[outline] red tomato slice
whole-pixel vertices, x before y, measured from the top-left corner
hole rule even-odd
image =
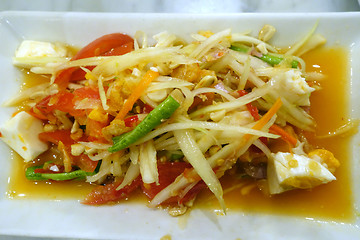
[[[76,81],[84,80],[85,78],[86,73],[83,69],[79,68],[75,70],[74,70],[71,75],[71,81],[77,82]],[[90,66],[86,67],[88,70],[92,71],[95,67],[96,66]]]
[[[185,203],[191,200],[197,196],[202,190],[207,188],[207,185],[202,181],[200,181],[192,188],[186,193],[184,197],[178,200],[178,203],[181,204]]]
[[[122,183],[119,181],[103,186],[99,186],[94,189],[91,193],[89,193],[82,203],[84,204],[93,205],[97,205],[104,204],[112,202],[116,202],[127,197],[135,190],[141,185],[142,181],[140,176],[139,176],[129,185],[125,186],[125,187],[118,191],[115,189]]]
[[[141,112],[145,114],[148,113],[150,113],[154,108],[151,106],[147,104],[144,104],[144,107],[143,107]]]
[[[112,50],[112,49],[121,47],[123,45],[127,44],[131,42],[133,47],[133,39],[129,36],[125,34],[119,33],[115,33],[111,34],[108,34],[101,37],[95,40],[80,50],[72,59],[73,60],[92,57],[95,56],[99,56],[103,54]],[[129,49],[129,46],[124,47]],[[131,52],[132,48],[132,46],[130,50]]]
[[[42,132],[39,134],[39,138],[41,141],[54,143],[55,144],[57,145],[59,142],[60,141],[66,146],[68,146],[75,143],[75,142],[70,136],[71,133],[70,130],[55,130],[57,131],[49,132]]]
[[[33,106],[29,111],[27,111],[28,113],[37,118],[43,120],[48,120],[48,117],[43,113],[39,110],[39,111],[40,112],[36,113]]]
[[[181,162],[169,162],[165,163],[158,163],[159,181],[159,186],[155,183],[151,184],[143,184],[142,187],[143,191],[149,199],[153,199],[158,193],[170,184],[182,173],[188,169],[192,168],[189,163]],[[171,204],[175,203],[180,204],[184,203],[195,198],[200,191],[207,188],[207,185],[202,181],[200,181],[181,198],[178,196],[173,197],[164,202],[163,204]]]
[[[67,86],[71,79],[73,72],[79,68],[73,67],[71,68],[70,68],[60,71],[57,75],[54,82],[58,85],[59,89],[66,89]]]
[[[88,172],[92,172],[96,169],[98,162],[96,161],[92,161],[86,154],[82,154],[78,157],[74,157],[74,164],[80,168],[80,169],[85,171]]]
[[[106,54],[107,56],[112,55],[119,55],[127,53],[133,50],[133,39],[129,36],[125,34],[117,33],[108,34],[101,37],[95,40],[80,50],[71,60],[75,60],[97,56],[100,56]],[[56,77],[55,81],[59,86],[61,90],[67,87],[68,82],[72,80],[72,76],[75,71],[80,68],[74,67],[72,68],[66,69],[60,72]],[[78,80],[85,76],[85,73],[78,73],[74,78]]]
[[[136,125],[139,120],[138,115],[134,115],[124,119],[125,126],[128,127],[132,127],[136,126]]]
[[[46,97],[37,103],[35,107],[42,113],[42,115],[35,113],[33,109],[29,112],[40,119],[47,119],[46,115],[53,112],[55,110],[59,110],[68,113],[73,116],[81,116],[85,115],[85,110],[81,109],[75,109],[75,105],[77,101],[80,101],[86,98],[95,99],[100,99],[98,89],[90,87],[84,87],[76,90],[72,93],[65,91],[61,91],[55,94]]]
[[[97,88],[93,87],[82,87],[77,89],[73,92],[74,98],[73,100],[75,101],[82,100],[86,98],[96,99],[100,99],[99,91]]]
[[[86,134],[88,137],[88,141],[92,142],[96,142],[109,143],[104,137],[102,133],[102,129],[108,125],[108,122],[104,122],[104,123],[88,118],[87,117],[86,124]]]
[[[147,196],[149,199],[153,199],[158,193],[170,184],[182,173],[183,173],[186,168],[191,168],[191,166],[189,163],[181,162],[167,162],[165,163],[158,163],[159,182],[159,186],[155,183],[149,184],[143,184],[142,187],[143,191]]]
[[[133,41],[129,41],[129,42],[122,45],[118,47],[113,48],[109,51],[102,54],[100,55],[103,56],[116,56],[125,54],[132,51],[134,47],[134,45]]]
[[[68,113],[73,116],[80,116],[84,114],[84,110],[75,109],[74,107],[73,100],[74,96],[72,93],[65,91],[61,91],[57,93],[46,97],[40,101],[36,104],[36,108],[39,110],[43,113],[47,114],[52,112],[55,110],[59,110]]]
[[[85,204],[94,205],[98,205],[118,201],[127,197],[135,190],[141,185],[143,192],[147,195],[149,199],[153,199],[157,193],[158,193],[174,181],[176,177],[183,173],[186,168],[190,168],[192,166],[188,163],[182,162],[168,162],[164,163],[158,163],[159,179],[159,186],[155,183],[151,184],[142,184],[141,176],[137,177],[131,184],[116,192],[116,188],[120,185],[121,181],[119,181],[103,186],[98,186],[87,196],[83,202]],[[165,202],[167,204],[172,203],[176,203],[181,204],[188,201],[192,199],[203,189],[207,188],[206,184],[202,181],[201,181],[193,187],[183,198],[174,197]]]

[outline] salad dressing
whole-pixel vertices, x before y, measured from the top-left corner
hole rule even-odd
[[[328,219],[346,222],[351,221],[354,217],[353,203],[350,179],[350,137],[335,137],[324,139],[317,139],[316,136],[321,136],[333,131],[347,122],[349,112],[347,94],[349,86],[347,79],[348,73],[348,54],[346,50],[340,47],[335,48],[320,48],[302,56],[307,65],[306,66],[308,72],[315,71],[326,75],[325,79],[321,80],[320,84],[322,90],[314,92],[311,96],[311,105],[310,112],[317,122],[317,128],[315,134],[307,133],[307,137],[311,144],[320,148],[325,148],[332,152],[339,160],[341,165],[337,170],[335,174],[337,180],[330,183],[318,186],[311,190],[294,190],[271,196],[267,196],[261,192],[253,181],[226,176],[222,181],[224,192],[224,198],[230,212],[239,210],[249,212],[253,212],[302,216],[311,219]],[[198,197],[198,201],[195,205],[199,204],[203,207],[212,209],[216,208],[220,209],[216,200],[212,196],[211,192],[204,192]],[[231,190],[236,185],[240,187]],[[227,193],[228,189],[232,191]],[[214,200],[208,201],[209,198]]]
[[[321,48],[313,51],[303,56],[308,72],[314,71],[324,73],[327,77],[319,83],[323,89],[312,94],[310,112],[318,124],[316,134],[307,134],[310,141],[314,146],[323,147],[334,153],[341,163],[335,174],[338,180],[309,190],[294,190],[269,197],[259,190],[253,181],[226,176],[221,180],[224,191],[224,196],[229,212],[238,211],[293,215],[316,219],[327,219],[346,222],[354,218],[349,171],[351,157],[349,151],[350,139],[337,137],[322,140],[316,139],[315,135],[323,135],[346,123],[348,114],[348,99],[346,98],[349,86],[347,81],[348,75],[348,58],[346,49],[337,47],[335,48]],[[76,199],[81,200],[89,193],[94,186],[88,183],[78,181],[56,182],[34,182],[26,179],[24,173],[25,165],[17,154],[13,154],[13,166],[7,195],[12,198]],[[197,198],[195,206],[202,208],[220,209],[216,199],[209,191],[205,191]],[[47,77],[41,77],[26,73],[24,87],[30,87],[30,82],[42,83]],[[146,201],[144,196],[138,191],[130,197],[129,202],[142,202]],[[50,156],[45,155],[39,158],[45,159]]]

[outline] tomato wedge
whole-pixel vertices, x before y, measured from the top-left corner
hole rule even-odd
[[[74,165],[78,166],[81,170],[83,170],[87,172],[93,172],[96,168],[98,163],[97,161],[93,161],[85,154],[81,154],[81,155],[77,157],[73,157],[74,163]]]
[[[42,132],[39,134],[39,138],[41,141],[55,143],[53,144],[58,144],[60,140],[65,146],[70,146],[70,145],[75,143],[75,141],[70,137],[71,133],[70,130],[55,130],[57,131],[49,132]]]
[[[117,56],[125,54],[132,51],[134,47],[134,44],[132,38],[131,41],[128,42],[118,47],[113,48],[110,50],[100,55],[103,56]]]
[[[113,183],[105,185],[106,186],[99,186],[94,189],[91,193],[89,193],[82,203],[84,204],[91,205],[97,205],[104,204],[112,202],[116,202],[127,197],[135,190],[141,185],[142,181],[140,176],[139,175],[132,183],[117,191],[116,189],[121,183],[121,181],[117,181]]]
[[[167,162],[158,164],[159,180],[159,184],[154,183],[152,184],[143,184],[141,176],[137,177],[132,183],[117,191],[116,189],[121,183],[121,181],[117,181],[113,183],[103,186],[99,186],[94,189],[85,199],[82,203],[90,205],[96,205],[105,204],[110,202],[114,202],[118,201],[127,197],[135,190],[140,186],[145,194],[149,199],[153,199],[158,193],[170,184],[186,169],[191,167],[190,163],[180,162]],[[188,201],[192,199],[202,190],[208,187],[206,185],[203,181],[199,181],[182,199],[176,196],[169,199],[163,204],[181,204]]]
[[[76,89],[73,93],[74,97],[73,102],[80,101],[86,98],[92,99],[96,99],[100,100],[100,96],[98,88],[92,87],[84,87]]]
[[[119,33],[114,33],[112,34],[108,34],[101,37],[95,40],[80,50],[71,60],[75,60],[97,56],[101,56],[104,55],[108,56],[113,55],[121,55],[129,52],[133,50],[133,39],[129,36],[125,34]],[[82,71],[84,73],[74,73],[80,68],[74,67],[73,68],[69,68],[62,71],[57,75],[55,81],[61,89],[65,89],[68,83],[73,80],[71,75],[75,74],[74,79],[79,80],[86,74]]]
[[[29,112],[40,119],[47,119],[46,115],[53,112],[55,110],[59,110],[68,113],[72,116],[84,116],[86,112],[84,109],[76,109],[75,106],[76,103],[86,98],[91,99],[98,99],[100,104],[100,98],[99,93],[97,88],[89,87],[84,87],[76,90],[72,93],[64,90],[52,95],[47,96],[37,103],[35,107],[40,113],[35,113],[34,108]]]
[[[207,188],[207,186],[204,181],[199,181],[196,185],[187,192],[183,198],[179,199],[178,200],[178,204],[182,204],[187,202],[195,198],[202,190]]]
[[[57,93],[52,95],[47,96],[37,103],[35,107],[41,112],[44,114],[47,114],[52,112],[55,110],[59,110],[63,112],[69,113],[70,115],[75,116],[83,115],[84,111],[77,109],[75,109],[74,106],[73,100],[74,96],[72,93],[65,91],[61,91]]]
[[[159,180],[159,186],[155,183],[151,184],[143,184],[142,187],[143,191],[148,198],[152,199],[162,190],[174,181],[179,175],[192,168],[190,164],[185,162],[167,162],[158,164]],[[182,204],[189,201],[196,197],[199,192],[208,187],[203,181],[200,181],[192,188],[181,198],[179,196],[175,196],[162,203],[164,204]]]
[[[123,48],[129,48],[128,43],[129,45],[129,42],[133,43],[133,39],[129,36],[125,34],[119,33],[111,33],[113,34],[108,34],[101,37],[95,40],[80,50],[72,59],[73,60],[92,57],[95,56],[99,56],[107,52],[112,50],[112,49],[121,47],[123,45],[127,45]],[[132,48],[131,48],[127,50],[132,50]],[[125,51],[123,54],[126,53]]]
[[[158,186],[156,183],[148,184],[143,184],[142,187],[143,191],[145,194],[149,199],[153,199],[158,193],[170,184],[182,173],[183,173],[186,168],[191,168],[191,166],[189,163],[181,162],[166,162],[164,163],[158,163],[159,182]]]
[[[85,78],[86,73],[83,69],[79,68],[78,68],[74,71],[73,71],[70,77],[71,77],[71,81],[75,82],[77,81],[84,80]],[[88,70],[92,71],[95,67],[96,66],[90,66],[86,67]]]
[[[86,123],[86,135],[88,136],[87,140],[91,142],[110,143],[104,137],[102,131],[102,129],[108,125],[108,122],[101,122],[91,119],[92,118],[87,118]]]
[[[124,119],[125,126],[128,127],[132,127],[136,126],[136,125],[139,120],[138,115],[134,115]]]

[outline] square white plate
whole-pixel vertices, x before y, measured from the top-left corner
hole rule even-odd
[[[0,146],[0,234],[7,235],[109,239],[159,239],[163,236],[169,234],[175,239],[338,239],[360,239],[360,221],[358,217],[352,224],[327,221],[316,221],[299,217],[293,217],[233,212],[225,216],[219,216],[214,213],[196,209],[191,212],[186,224],[179,224],[179,219],[171,217],[164,211],[150,209],[145,206],[121,204],[115,206],[93,207],[81,205],[78,201],[20,200],[7,199],[5,195],[11,165],[9,149],[1,141]],[[20,73],[12,66],[11,57],[22,39],[66,42],[78,46],[82,46],[101,35],[114,32],[124,32],[132,35],[139,29],[151,36],[165,30],[176,33],[183,37],[199,30],[211,30],[215,32],[228,28],[234,31],[254,30],[254,34],[265,24],[272,24],[279,30],[274,40],[277,45],[287,45],[303,37],[319,19],[317,32],[323,34],[328,40],[328,45],[338,44],[350,48],[351,88],[351,101],[352,117],[360,118],[360,96],[357,91],[360,87],[360,13],[282,14],[234,14],[214,15],[130,14],[62,13],[2,12],[0,18],[0,85],[3,90],[0,95],[0,103],[16,94],[20,81]],[[352,145],[353,154],[352,167],[353,192],[355,199],[355,210],[359,211],[360,201],[360,174],[359,137],[355,136]],[[10,117],[12,109],[0,108],[0,124]]]

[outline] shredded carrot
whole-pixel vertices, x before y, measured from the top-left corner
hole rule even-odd
[[[276,113],[280,108],[282,106],[282,102],[280,98],[278,98],[274,104],[264,116],[254,125],[252,129],[257,130],[259,130],[264,127],[266,123],[270,121],[270,120]]]
[[[252,127],[252,129],[257,130],[259,130],[265,126],[265,124],[269,122],[270,120],[276,113],[280,108],[282,106],[282,102],[280,98],[278,98],[274,104],[264,116]],[[244,136],[246,140],[247,140],[253,135],[248,134]]]
[[[145,90],[152,81],[159,76],[159,73],[151,70],[148,70],[142,78],[137,86],[126,101],[125,101],[123,106],[119,112],[116,117],[117,120],[123,120],[127,114],[133,107],[135,103],[140,97]]]
[[[297,143],[297,139],[289,133],[284,130],[284,129],[279,126],[275,124],[271,126],[269,130],[270,130],[270,132],[281,136],[282,139],[294,147]]]

